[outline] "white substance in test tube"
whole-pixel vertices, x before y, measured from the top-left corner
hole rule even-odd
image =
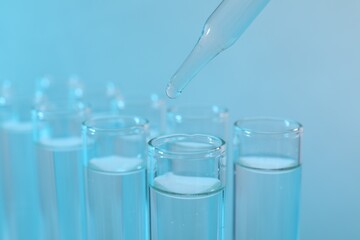
[[[160,189],[171,192],[181,194],[198,194],[210,192],[218,189],[221,184],[220,180],[215,178],[203,177],[193,177],[189,176],[177,175],[171,172],[169,172],[154,179],[154,186]]]
[[[143,164],[143,160],[138,158],[125,157],[115,156],[117,155],[114,155],[110,156],[91,159],[89,162],[89,167],[102,171],[111,172],[125,172],[140,169]]]
[[[261,157],[256,156],[252,157],[241,157],[239,160],[240,165],[251,168],[258,169],[271,170],[292,168],[298,165],[298,162],[295,160],[290,158],[270,157]]]
[[[23,132],[27,131],[31,131],[32,129],[32,123],[30,122],[22,122],[12,121],[8,121],[3,124],[3,128],[13,131]]]
[[[42,139],[40,142],[41,144],[52,147],[57,148],[67,148],[71,147],[80,146],[82,143],[82,139],[79,137],[66,137],[68,138],[64,138]]]

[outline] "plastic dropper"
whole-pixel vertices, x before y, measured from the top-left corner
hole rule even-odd
[[[216,56],[221,52],[231,46],[242,34],[267,4],[270,0],[223,0],[219,6],[218,6],[205,23],[203,31],[196,45],[180,67],[171,78],[167,86],[166,92],[169,98],[175,98],[179,96],[183,90],[201,69]]]

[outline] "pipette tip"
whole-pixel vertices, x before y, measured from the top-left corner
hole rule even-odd
[[[174,84],[169,83],[167,86],[166,91],[166,95],[171,99],[176,99],[181,93],[182,92],[178,90],[172,85]]]

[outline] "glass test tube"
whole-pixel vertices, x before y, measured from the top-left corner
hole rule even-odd
[[[147,97],[139,96],[131,96],[119,97],[116,104],[116,108],[119,114],[124,115],[134,115],[146,118],[149,122],[149,139],[160,135],[164,133],[165,129],[165,118],[166,110],[165,103],[157,94],[153,94]]]
[[[224,107],[214,105],[212,106],[179,106],[169,107],[167,110],[167,133],[173,134],[175,133],[198,134],[210,134],[219,137],[228,142],[228,126],[229,116],[228,109]],[[226,178],[225,199],[225,214],[224,235],[224,239],[229,240],[233,240],[232,232],[233,218],[233,173],[231,168],[227,168]],[[183,164],[177,162],[177,164]],[[229,157],[227,159],[229,162]]]
[[[0,148],[1,146],[0,155],[0,239],[8,239],[8,235],[7,222],[5,216],[5,211],[6,207],[5,202],[5,191],[6,187],[5,186],[6,178],[5,178],[7,161],[4,161],[5,157],[4,152],[5,141],[3,132],[0,130]],[[11,87],[11,82],[7,80],[2,80],[0,84],[0,123],[1,129],[4,122],[11,120],[10,108],[8,102],[8,98],[10,93]]]
[[[80,240],[85,238],[85,221],[84,214],[85,208],[84,197],[82,153],[81,125],[87,116],[87,109],[82,103],[78,105],[60,101],[56,103],[48,103],[37,108],[33,113],[34,127],[34,139],[36,144],[39,185],[41,207],[40,211],[43,223],[44,239],[50,239],[54,240],[61,239],[67,240],[72,239]]]
[[[0,159],[2,188],[3,192],[4,220],[6,229],[4,230],[5,234],[1,236],[1,239],[10,239],[14,240],[21,239],[39,239],[40,235],[39,201],[37,187],[37,171],[35,157],[35,151],[32,139],[32,130],[31,113],[34,99],[22,95],[18,96],[12,93],[3,103],[1,107],[0,136]]]
[[[152,139],[149,143],[149,152],[148,169],[150,192],[150,212],[151,240],[181,240],[185,239],[208,240],[223,240],[224,197],[225,177],[225,143],[222,139],[208,135],[182,135],[181,134],[164,136]],[[182,168],[172,168],[177,161],[182,161]]]
[[[87,220],[88,240],[144,240],[148,239],[148,217],[147,196],[146,173],[146,139],[148,124],[146,120],[136,117],[110,116],[108,117],[99,117],[88,120],[83,125],[84,154],[85,158],[86,178]]]
[[[247,118],[239,120],[235,124],[234,141],[235,161],[235,240],[294,240],[298,239],[298,228],[301,174],[300,149],[300,143],[302,132],[302,125],[292,120],[267,118]]]

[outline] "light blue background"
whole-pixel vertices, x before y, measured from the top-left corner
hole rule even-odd
[[[271,0],[268,6],[234,46],[219,56],[199,74],[176,103],[219,104],[228,106],[231,111],[232,121],[243,116],[268,116],[293,118],[303,123],[305,131],[303,142],[303,188],[301,230],[301,240],[321,239],[334,240],[342,239],[351,240],[360,239],[360,92],[360,1],[356,0]],[[100,87],[104,81],[111,80],[118,82],[123,92],[133,91],[164,93],[166,82],[180,64],[196,42],[207,17],[218,4],[219,0],[71,0],[43,0],[31,1],[1,0],[0,5],[0,79],[13,79],[23,90],[31,85],[34,79],[45,74],[51,74],[61,81],[76,73],[88,82]]]

